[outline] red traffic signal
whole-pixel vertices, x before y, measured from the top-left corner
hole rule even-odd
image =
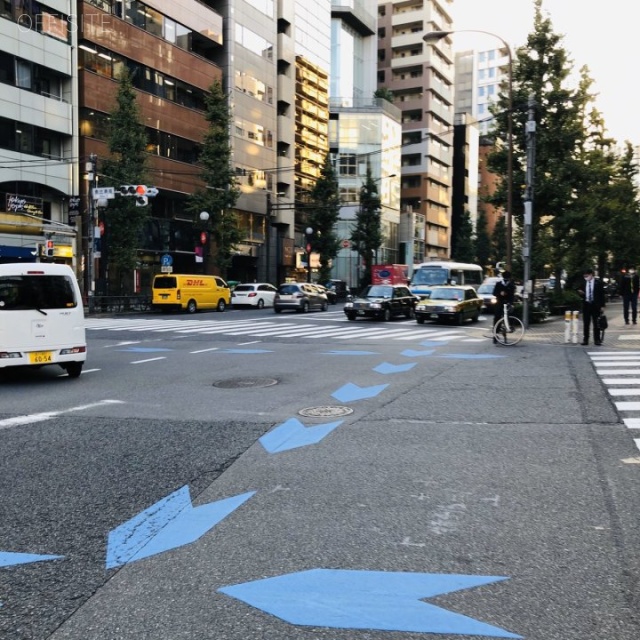
[[[53,257],[54,255],[54,241],[49,239],[47,239],[45,245],[45,256],[48,257]]]

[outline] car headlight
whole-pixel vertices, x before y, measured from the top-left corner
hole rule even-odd
[[[454,305],[444,306],[444,310],[448,312],[456,312],[457,310],[457,306]]]
[[[379,303],[375,303],[375,302],[370,304],[370,308],[375,309],[379,309],[381,308],[381,304]]]
[[[494,305],[497,303],[497,298],[494,296],[492,296],[490,300],[490,303]]]
[[[422,311],[426,310],[428,305],[427,305],[423,303],[420,303],[416,305],[416,310],[418,310]]]
[[[353,303],[351,302],[346,302],[344,306],[344,308],[351,308],[353,307]]]

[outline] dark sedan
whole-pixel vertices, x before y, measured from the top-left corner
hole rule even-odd
[[[409,319],[414,318],[414,311],[418,298],[411,293],[407,286],[401,285],[369,285],[358,296],[346,302],[344,309],[344,313],[349,320],[355,320],[359,317],[366,317],[389,321],[395,316],[401,315]]]

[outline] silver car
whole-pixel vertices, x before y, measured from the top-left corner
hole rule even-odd
[[[319,309],[325,312],[329,306],[327,295],[319,290],[316,286],[306,283],[286,283],[279,286],[274,301],[274,309],[275,313],[279,313],[283,310],[294,310],[299,313],[305,313],[312,309]]]

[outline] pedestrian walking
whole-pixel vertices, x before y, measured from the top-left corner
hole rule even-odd
[[[589,268],[584,270],[584,289],[578,289],[577,292],[583,299],[582,311],[583,315],[583,340],[581,344],[585,346],[589,344],[590,328],[593,327],[593,332],[594,344],[599,347],[602,343],[601,338],[601,332],[598,320],[605,307],[605,300],[604,285],[600,279],[594,277],[593,269]]]
[[[502,318],[504,314],[504,304],[512,305],[515,297],[516,286],[509,271],[504,271],[502,274],[502,279],[497,281],[494,286],[493,295],[496,299],[496,303],[494,309],[494,316],[493,325],[495,326],[496,322]],[[494,336],[493,341],[495,345],[498,342]]]
[[[620,292],[623,302],[623,316],[626,325],[629,325],[630,317],[633,324],[637,325],[637,319],[638,299],[640,284],[640,279],[635,268],[630,268],[628,271],[623,273],[620,283]]]

